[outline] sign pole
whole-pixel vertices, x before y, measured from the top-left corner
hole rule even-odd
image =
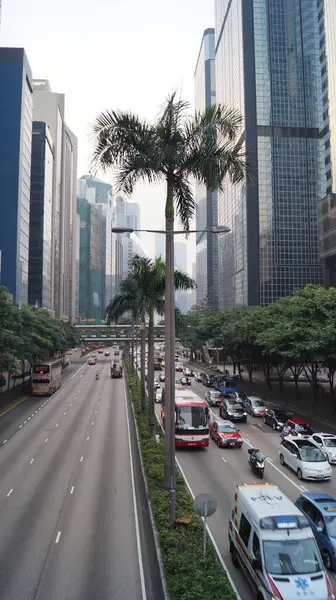
[[[205,509],[204,524],[204,528],[203,547],[203,559],[205,559],[206,555],[206,548],[207,530],[206,528],[207,524],[207,506],[205,503]]]

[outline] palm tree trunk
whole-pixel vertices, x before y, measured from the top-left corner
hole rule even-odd
[[[141,315],[140,330],[140,351],[141,373],[141,407],[143,412],[146,407],[146,401],[145,378],[145,368],[146,346],[146,333],[145,318],[144,314]]]
[[[152,307],[149,310],[149,316],[148,339],[148,402],[149,424],[150,433],[151,437],[155,437],[156,431],[156,426],[154,402],[154,311]]]

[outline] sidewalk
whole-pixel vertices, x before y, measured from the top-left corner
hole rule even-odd
[[[327,379],[323,374],[319,374],[320,383],[326,383],[323,387],[323,391],[318,398],[318,402],[314,407],[313,396],[310,384],[303,382],[299,382],[299,397],[296,393],[294,383],[284,382],[282,390],[277,382],[272,382],[270,389],[265,381],[263,372],[253,372],[252,382],[249,381],[247,371],[242,372],[243,377],[239,385],[244,392],[262,397],[264,399],[280,404],[290,412],[296,412],[305,417],[317,419],[323,424],[327,426],[336,425],[336,407],[330,394]],[[197,369],[214,374],[214,371],[204,364],[198,363],[190,363],[194,369]],[[232,366],[230,365],[225,367],[232,373]]]

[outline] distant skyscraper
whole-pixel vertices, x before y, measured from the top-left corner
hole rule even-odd
[[[1,184],[0,197],[0,210],[1,214],[0,225],[1,277],[1,284],[6,286],[12,295],[15,304],[22,305],[28,302],[29,233],[31,157],[32,133],[33,101],[32,73],[27,59],[24,50],[20,48],[0,48],[0,180]]]
[[[197,289],[196,294],[197,304],[208,298],[217,305],[218,283],[218,237],[210,232],[196,233],[196,273]],[[214,28],[208,28],[204,32],[194,75],[194,83],[195,105],[196,110],[202,112],[216,103],[215,64],[215,32]],[[196,185],[196,230],[210,229],[218,223],[218,201],[217,192],[209,190],[203,185]]]
[[[141,226],[140,219],[140,206],[138,203],[132,202],[128,202],[126,206],[127,214],[128,216],[129,226],[136,230],[139,230]],[[137,233],[138,237],[140,237],[140,233]]]
[[[64,124],[63,139],[62,168],[62,196],[60,222],[61,272],[63,276],[60,282],[61,298],[61,316],[70,317],[71,321],[75,323],[76,311],[76,239],[77,232],[76,225],[77,203],[77,139],[68,126]]]
[[[228,180],[219,196],[218,223],[230,226],[232,232],[220,237],[220,284],[219,299],[221,308],[243,305],[266,305],[310,282],[316,284],[321,283],[321,270],[318,251],[317,203],[321,192],[321,137],[322,121],[321,102],[322,96],[318,17],[322,3],[309,0],[215,0],[216,62],[216,101],[239,111],[243,117],[239,134],[242,150],[246,152],[254,174],[252,179],[233,187]]]
[[[166,236],[163,234],[156,233],[155,236],[155,257],[161,257],[165,262],[166,248]],[[164,230],[164,226],[162,229]]]
[[[320,255],[323,267],[325,285],[336,286],[336,44],[335,37],[336,15],[336,5],[335,0],[318,1],[318,14],[320,38],[319,52],[321,73],[323,123],[321,134],[323,138],[323,164],[325,172],[324,185],[322,192],[322,196],[319,206],[320,240]]]
[[[52,295],[52,217],[53,195],[53,142],[47,125],[42,122],[33,122],[31,170],[30,211],[29,244],[29,257],[28,302],[32,305],[45,308],[51,311],[53,306]]]

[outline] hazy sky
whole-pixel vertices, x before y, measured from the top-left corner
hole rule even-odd
[[[193,75],[204,28],[214,26],[214,0],[3,0],[2,23],[0,34],[1,46],[24,47],[35,78],[49,78],[52,90],[66,95],[66,120],[68,125],[78,137],[79,145],[78,176],[88,170],[90,147],[88,139],[90,124],[101,110],[108,108],[130,109],[148,118],[155,117],[166,96],[175,88],[181,89],[183,98],[193,103]],[[141,203],[142,227],[147,228],[163,228],[164,190],[162,186],[151,188],[139,186],[132,199]],[[189,266],[194,258],[194,235],[188,241],[189,255]],[[144,240],[151,251],[154,238],[148,235]]]

